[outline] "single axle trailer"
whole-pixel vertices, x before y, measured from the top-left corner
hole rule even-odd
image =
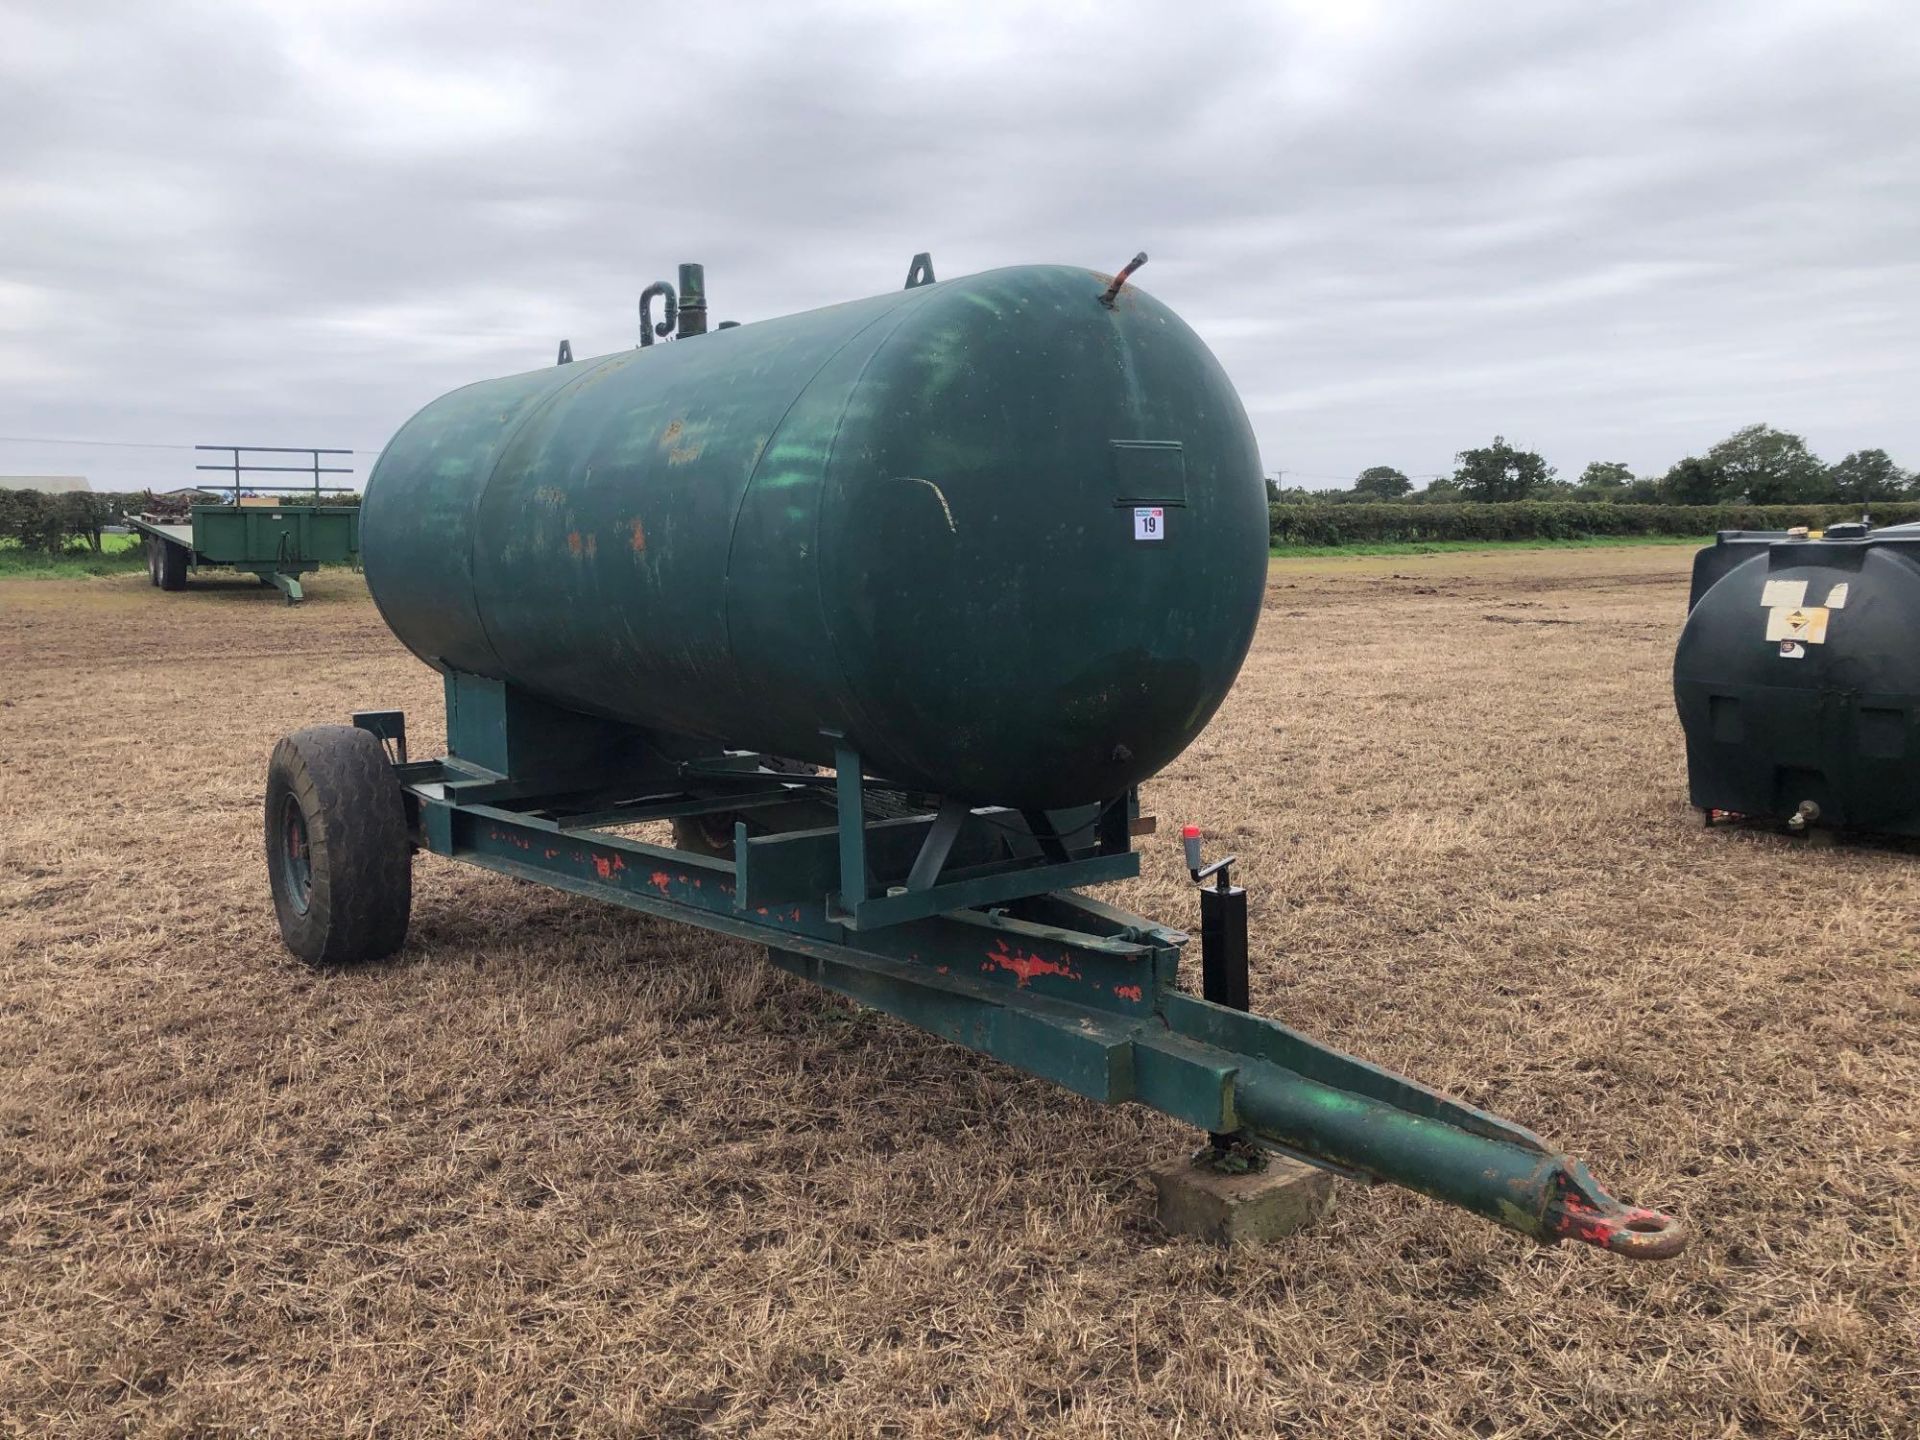
[[[355,506],[202,504],[192,506],[186,524],[129,517],[131,527],[144,537],[150,583],[166,591],[184,590],[189,573],[217,568],[258,575],[261,584],[277,587],[291,605],[305,598],[300,577],[326,564],[347,564],[359,550],[359,510]]]
[[[1192,742],[1225,698],[1250,646],[1267,586],[1267,513],[1256,444],[1226,372],[1175,314],[1129,282],[1144,254],[1113,275],[1071,266],[1017,266],[939,283],[923,253],[899,293],[707,333],[703,267],[643,291],[641,347],[464,387],[423,408],[386,446],[366,486],[364,564],[371,596],[397,637],[444,678],[448,754],[410,759],[404,715],[380,710],[287,737],[270,759],[264,829],[273,899],[285,943],[317,965],[376,961],[404,943],[417,850],[763,945],[772,964],[1097,1101],[1144,1103],[1207,1132],[1215,1148],[1273,1150],[1357,1179],[1401,1184],[1547,1243],[1570,1238],[1637,1259],[1678,1254],[1686,1232],[1672,1217],[1614,1199],[1580,1166],[1528,1131],[1248,1013],[1247,905],[1226,857],[1203,864],[1195,834],[1186,860],[1203,895],[1200,993],[1180,986],[1183,933],[1086,896],[1084,888],[1139,875],[1139,788]],[[620,832],[672,821],[670,846]],[[649,321],[653,296],[666,296],[671,323]]]
[[[860,756],[842,743],[832,774],[804,773],[768,754],[725,752],[666,757],[625,727],[556,709],[497,682],[455,673],[446,679],[450,755],[411,760],[401,711],[360,712],[349,726],[316,726],[283,739],[271,757],[265,814],[270,883],[281,931],[293,952],[315,965],[355,964],[398,950],[409,924],[412,857],[417,850],[760,944],[773,965],[1099,1102],[1141,1102],[1207,1132],[1217,1147],[1243,1144],[1305,1161],[1362,1183],[1394,1182],[1545,1243],[1574,1239],[1629,1258],[1669,1258],[1684,1249],[1687,1231],[1674,1217],[1614,1199],[1580,1165],[1527,1130],[1247,1012],[1247,894],[1228,880],[1231,857],[1203,866],[1189,836],[1189,867],[1202,888],[1202,993],[1179,986],[1185,934],[1078,893],[1078,887],[1139,874],[1137,791],[1106,804],[1027,812],[944,801],[868,778]],[[662,819],[676,823],[672,847],[618,835],[619,828]]]

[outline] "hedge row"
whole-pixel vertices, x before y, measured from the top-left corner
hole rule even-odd
[[[1860,518],[1860,505],[1832,504],[1682,506],[1521,501],[1508,503],[1408,504],[1384,503],[1270,504],[1270,541],[1277,546],[1334,546],[1362,543],[1554,539],[1647,535],[1699,536],[1730,529],[1783,530],[1802,525],[1814,527]],[[1869,508],[1876,526],[1920,520],[1920,502],[1879,502]]]
[[[128,515],[146,512],[177,514],[184,519],[191,503],[218,502],[222,497],[214,493],[185,493],[160,497],[144,492],[113,493],[88,491],[51,493],[23,489],[0,491],[0,540],[9,540],[30,551],[57,553],[80,544],[98,553],[104,527],[123,523]],[[357,505],[361,499],[357,493],[323,494],[317,502],[310,493],[276,497],[281,505],[343,504]]]

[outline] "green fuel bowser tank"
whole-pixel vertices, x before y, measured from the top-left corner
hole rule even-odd
[[[1146,293],[1081,267],[1031,265],[1007,268],[468,386],[431,403],[400,430],[369,477],[362,516],[364,573],[382,615],[407,646],[438,669],[498,680],[557,706],[652,730],[832,764],[837,736],[862,755],[872,775],[972,802],[1038,810],[1112,798],[1162,768],[1192,741],[1230,690],[1263,603],[1268,531],[1257,448],[1242,406],[1219,363],[1186,323]]]

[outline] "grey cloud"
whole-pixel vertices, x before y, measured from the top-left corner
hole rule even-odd
[[[631,344],[635,294],[682,258],[706,261],[717,317],[751,319],[898,286],[914,249],[932,248],[941,275],[1038,258],[1110,267],[1144,246],[1155,258],[1140,278],[1213,343],[1247,400],[1269,466],[1334,477],[1380,462],[1427,474],[1497,430],[1541,449],[1565,472],[1606,457],[1652,472],[1756,418],[1800,430],[1828,457],[1873,444],[1920,465],[1913,340],[1920,297],[1920,32],[1899,3],[1146,5],[923,8],[889,6],[62,5],[20,0],[0,26],[0,434],[378,446],[418,404],[463,381],[546,363],[563,334],[583,356]],[[49,450],[5,444],[0,471],[87,471],[103,484],[179,483],[187,457],[171,452]]]

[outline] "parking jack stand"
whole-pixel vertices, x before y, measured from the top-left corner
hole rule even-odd
[[[1159,1222],[1168,1232],[1225,1244],[1277,1240],[1310,1224],[1326,1213],[1334,1199],[1331,1174],[1287,1157],[1269,1156],[1238,1134],[1209,1133],[1207,1143],[1187,1159],[1153,1172]],[[1189,874],[1201,888],[1202,994],[1207,1001],[1241,1012],[1249,1011],[1248,904],[1245,888],[1232,885],[1230,869],[1238,857],[1230,855],[1203,865],[1200,829],[1190,824],[1182,832]]]

